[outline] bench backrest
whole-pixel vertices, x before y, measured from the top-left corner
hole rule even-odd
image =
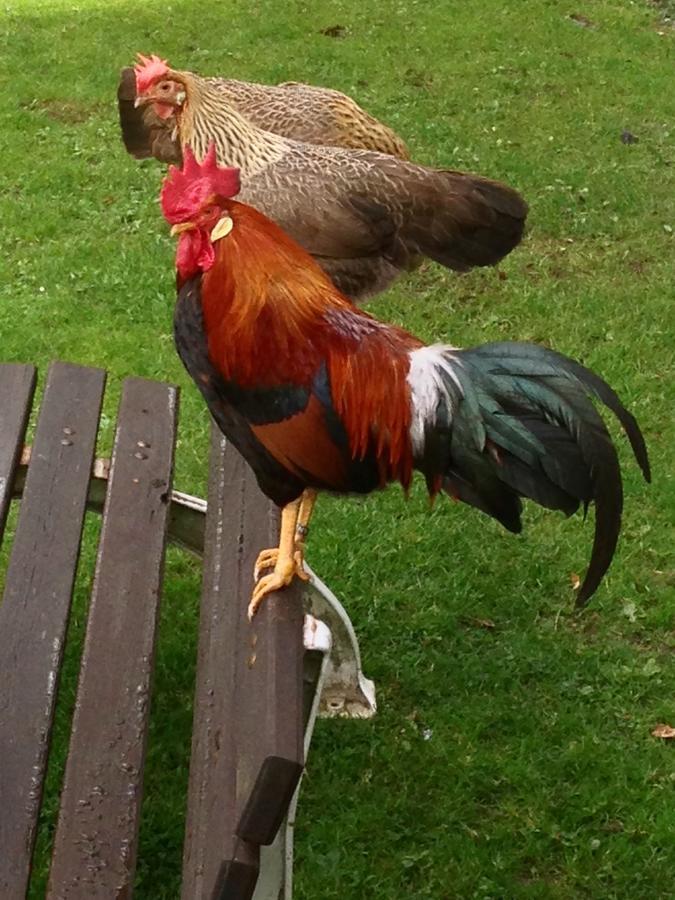
[[[227,896],[249,897],[257,876],[259,847],[273,838],[302,769],[302,608],[297,590],[270,597],[251,626],[245,616],[257,551],[276,542],[278,518],[239,456],[215,434],[212,446],[194,722],[184,858],[183,898],[211,898],[229,884]],[[177,388],[133,377],[124,381],[107,487],[67,762],[52,856],[48,897],[132,897],[156,634],[171,499],[174,445],[177,425]],[[49,369],[36,428],[0,608],[0,896],[5,900],[24,898],[28,887],[73,588],[91,480],[105,378],[103,371],[55,362]],[[32,366],[0,365],[0,540],[16,480],[37,375]]]

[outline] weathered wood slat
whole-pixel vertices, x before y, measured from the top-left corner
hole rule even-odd
[[[35,387],[36,371],[34,365],[2,364],[0,368],[0,542],[2,539],[6,518],[12,494],[12,488],[15,472],[20,456]]]
[[[202,556],[204,547],[204,525],[206,502],[200,498],[172,489],[171,496],[171,505],[169,517],[169,541],[174,543],[195,554]],[[111,460],[101,456],[94,461],[87,504],[89,510],[102,513],[107,490],[107,484]],[[32,447],[25,445],[15,472],[12,485],[12,499],[17,499],[22,495]]]
[[[155,639],[171,485],[176,423],[177,389],[141,379],[127,379],[123,389],[76,704],[47,896],[51,898],[107,898],[132,898]]]
[[[260,846],[241,840],[234,840],[233,849],[230,854],[231,858],[222,862],[212,892],[205,895],[210,900],[250,900],[255,891],[260,871]]]
[[[182,891],[182,900],[209,900],[213,897],[250,898],[257,876],[258,845],[238,836],[243,811],[248,808],[243,837],[268,838],[286,811],[289,782],[298,780],[302,765],[302,665],[303,657],[301,591],[293,587],[266,598],[252,625],[247,621],[246,610],[252,587],[253,564],[260,550],[278,541],[278,512],[261,493],[247,465],[214,429],[211,458],[199,648]],[[259,777],[270,769],[269,757],[278,757],[279,772],[292,773],[283,792],[265,790]],[[250,802],[256,783],[261,788]]]
[[[20,900],[26,893],[46,765],[60,667],[75,574],[105,378],[103,371],[55,362],[49,369],[32,455],[7,574],[0,618],[0,896],[5,900]]]

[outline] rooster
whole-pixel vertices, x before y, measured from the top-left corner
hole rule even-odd
[[[622,480],[616,449],[590,396],[602,401],[620,420],[647,481],[650,477],[647,452],[639,426],[609,386],[595,374],[567,357],[532,344],[504,342],[463,349],[441,344],[427,346],[406,330],[375,320],[339,292],[311,256],[260,211],[232,199],[241,188],[237,169],[218,167],[213,145],[201,165],[187,148],[182,171],[172,166],[160,192],[163,213],[179,240],[177,248],[178,297],[174,321],[177,350],[221,430],[251,465],[262,491],[282,508],[279,547],[263,551],[256,562],[256,581],[249,608],[251,618],[266,595],[303,576],[304,540],[317,491],[365,494],[398,480],[407,491],[415,469],[423,473],[431,497],[442,491],[490,515],[512,532],[521,531],[521,496],[570,515],[582,504],[596,503],[595,534],[590,564],[576,602],[583,605],[597,588],[613,557],[620,529],[622,506]]]
[[[261,210],[299,242],[316,260],[341,291],[356,301],[385,289],[401,273],[414,267],[422,255],[458,271],[497,263],[521,241],[528,207],[515,190],[487,178],[449,170],[436,170],[377,152],[308,144],[262,130],[238,112],[215,83],[191,73],[171,70],[165,62],[154,56],[136,66],[137,104],[152,106],[157,115],[173,122],[181,145],[203,159],[211,142],[215,142],[219,163],[239,167],[242,178],[242,200]]]
[[[231,79],[207,78],[208,82],[221,92],[224,99],[257,127],[293,139],[312,143],[373,150],[408,160],[409,156],[406,145],[395,132],[362,109],[354,100],[339,91],[295,82],[288,82],[272,86]],[[174,107],[137,106],[136,73],[132,67],[122,69],[118,90],[118,111],[124,144],[129,153],[139,158],[154,157],[164,162],[180,162],[182,153],[175,126]],[[146,66],[153,60],[141,57]]]

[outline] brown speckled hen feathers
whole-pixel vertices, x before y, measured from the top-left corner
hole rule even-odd
[[[336,90],[294,82],[271,85],[221,78],[206,78],[207,82],[219,90],[227,101],[259,128],[303,142],[372,150],[408,159],[409,155],[405,143],[396,133],[360,107],[352,98]],[[134,69],[129,67],[122,69],[118,90],[118,107],[123,138],[127,151],[138,158],[154,157],[163,162],[181,163],[181,147],[177,137],[172,137],[173,125],[158,117],[150,107],[135,108],[136,84]]]
[[[327,146],[291,139],[259,128],[228,102],[218,83],[189,72],[169,69],[161,60],[162,75],[144,90],[142,102],[155,103],[154,89],[169,85],[179,86],[182,99],[171,118],[182,146],[188,145],[200,160],[204,158],[211,143],[215,143],[219,163],[241,169],[243,201],[261,210],[310,252],[342,291],[357,301],[385,289],[395,278],[418,263],[425,256],[457,271],[496,264],[521,241],[527,212],[526,204],[514,189],[481,176],[449,170],[434,169],[370,150]]]

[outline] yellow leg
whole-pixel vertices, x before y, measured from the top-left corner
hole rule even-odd
[[[295,542],[295,553],[294,555],[298,569],[303,572],[304,580],[308,580],[309,576],[304,571],[304,554],[306,539],[309,528],[309,523],[317,497],[317,491],[308,488],[303,493],[300,499],[301,500],[296,527]]]
[[[317,496],[317,491],[307,488],[300,497],[295,530],[295,543],[294,558],[296,562],[296,575],[306,581],[310,579],[304,569],[304,553],[306,537],[308,532],[308,526]],[[255,582],[259,579],[261,570],[275,566],[280,552],[280,548],[269,548],[260,552],[255,563],[254,576]]]
[[[257,579],[258,570],[268,565],[274,564],[274,570],[269,574],[264,576],[255,584],[248,610],[249,621],[253,618],[265,596],[290,584],[294,576],[298,573],[295,558],[295,544],[296,528],[302,499],[297,499],[282,509],[279,547],[262,551],[256,562],[255,573]]]

